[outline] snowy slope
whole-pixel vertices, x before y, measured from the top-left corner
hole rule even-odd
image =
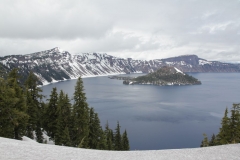
[[[127,59],[111,56],[111,55],[95,53],[84,53],[73,55],[66,51],[63,51],[57,47],[52,49],[25,55],[11,55],[3,57],[0,57],[0,68],[4,68],[8,72],[14,68],[18,68],[22,76],[26,78],[29,72],[33,71],[34,73],[40,80],[43,85],[56,82],[61,81],[68,79],[75,79],[81,76],[83,77],[94,76],[109,75],[127,73],[149,73],[155,71],[161,67],[166,66],[171,66],[176,68],[183,72],[240,72],[240,64],[223,63],[215,61],[209,61],[202,59],[195,55],[187,55],[163,59],[149,60],[151,61],[141,60],[135,60],[131,58],[125,58]]]
[[[202,160],[221,160],[219,159],[228,160],[240,160],[240,144],[236,144],[203,148],[185,149],[161,150],[139,151],[103,151],[97,150],[83,149],[68,147],[50,145],[27,142],[4,138],[0,138],[0,160],[7,160],[43,160],[43,159],[50,160],[75,160],[79,159],[84,160],[142,160]]]

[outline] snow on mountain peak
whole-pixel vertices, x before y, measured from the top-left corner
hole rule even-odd
[[[14,68],[20,68],[26,77],[30,70],[39,75],[41,83],[40,84],[50,83],[54,80],[58,81],[66,79],[72,79],[77,78],[80,76],[85,76],[108,75],[126,73],[140,73],[138,72],[149,73],[155,71],[159,68],[165,66],[170,66],[175,67],[175,72],[183,73],[184,72],[240,72],[240,64],[234,64],[209,61],[199,58],[195,55],[183,56],[172,58],[153,60],[148,61],[144,60],[135,60],[131,58],[125,58],[127,59],[112,56],[105,53],[88,53],[70,54],[69,52],[65,51],[58,47],[50,49],[25,55],[13,55],[9,56],[1,57],[0,61],[0,65],[4,66],[10,70]]]
[[[53,51],[62,53],[63,52],[65,51],[59,47],[56,47],[52,49]]]
[[[59,47],[56,47],[58,51],[62,53],[63,51],[64,50]]]

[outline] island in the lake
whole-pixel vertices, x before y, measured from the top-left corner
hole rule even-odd
[[[128,85],[141,84],[146,84],[162,86],[173,85],[197,85],[201,84],[201,81],[185,73],[174,67],[171,67],[166,66],[162,67],[156,71],[148,74],[144,76],[134,77],[129,77],[113,76],[108,78],[113,79],[124,80],[123,83],[124,84]]]

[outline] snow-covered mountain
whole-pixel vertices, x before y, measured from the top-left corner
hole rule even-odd
[[[3,57],[0,57],[0,64],[1,70],[8,72],[14,68],[19,68],[19,72],[21,73],[22,77],[26,77],[31,69],[41,80],[40,84],[47,84],[52,82],[64,80],[69,79],[74,79],[80,76],[84,77],[89,76],[106,75],[126,73],[132,73],[140,72],[147,73],[155,71],[159,68],[163,66],[171,66],[175,67],[184,72],[240,72],[240,64],[223,63],[215,61],[209,61],[199,58],[195,55],[188,55],[164,59],[159,59],[147,61],[145,60],[135,60],[131,58],[124,59],[105,54],[93,53],[85,53],[73,55],[66,51],[62,51],[58,47],[48,50],[25,55],[11,55]]]
[[[22,141],[4,138],[0,138],[0,159],[3,160],[17,159],[20,160],[40,160],[44,159],[53,160],[68,160],[70,159],[75,160],[79,159],[86,160],[221,160],[239,160],[240,154],[240,144],[235,144],[218,146],[210,147],[199,148],[185,149],[157,150],[135,151],[105,151],[89,149],[84,149],[69,147],[60,146],[44,144],[35,143],[34,141]]]

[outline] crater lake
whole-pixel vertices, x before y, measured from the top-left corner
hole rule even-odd
[[[123,80],[110,79],[107,77],[101,77],[83,78],[84,87],[89,107],[93,107],[98,114],[103,128],[108,121],[110,128],[115,129],[119,120],[121,129],[122,134],[126,128],[130,144],[131,150],[150,150],[167,149],[190,148],[199,147],[203,138],[203,133],[206,133],[210,139],[213,133],[218,134],[224,112],[227,106],[230,110],[233,103],[240,103],[240,73],[191,73],[191,75],[201,81],[203,85],[179,86],[165,86],[143,85],[123,85]],[[58,91],[62,90],[72,98],[77,80],[70,80],[61,82],[54,83],[41,87],[43,91],[43,95],[48,99],[53,87],[56,87]],[[133,76],[137,76],[140,74],[134,74]]]

